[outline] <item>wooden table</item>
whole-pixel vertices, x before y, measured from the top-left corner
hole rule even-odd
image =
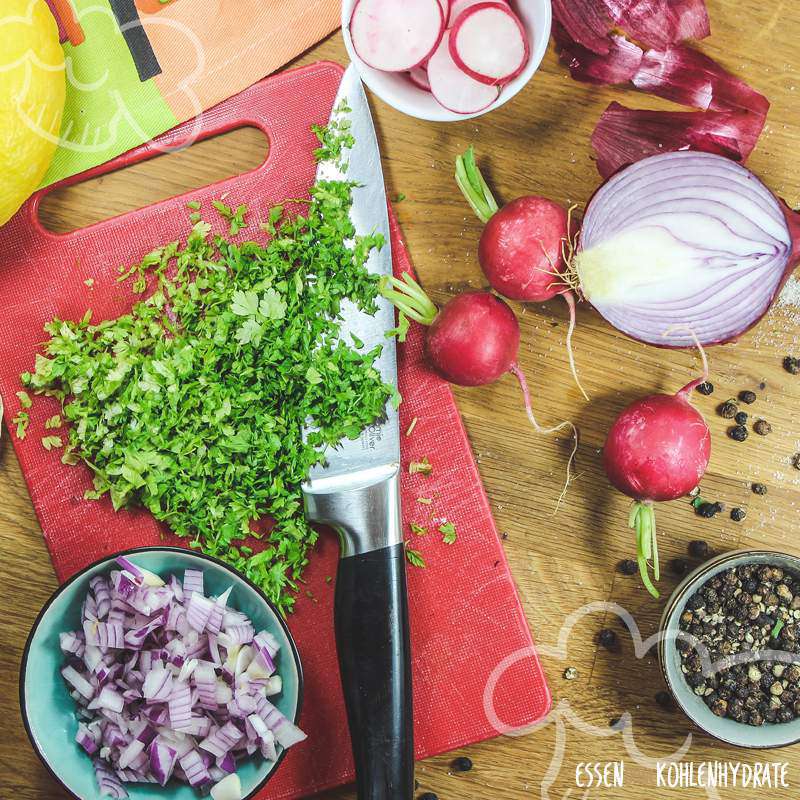
[[[693,729],[680,713],[664,711],[653,700],[663,683],[652,652],[636,657],[631,638],[606,609],[587,614],[574,624],[564,653],[557,652],[558,637],[568,615],[593,602],[616,601],[633,614],[644,636],[655,632],[663,602],[651,600],[636,578],[618,575],[614,565],[635,550],[626,522],[628,500],[609,488],[599,458],[604,435],[616,413],[632,399],[655,390],[674,391],[699,370],[694,353],[662,351],[638,344],[615,332],[587,307],[580,310],[575,345],[580,375],[593,400],[585,403],[569,375],[564,349],[566,308],[560,301],[518,308],[522,325],[521,363],[535,389],[535,405],[543,421],[573,419],[583,432],[576,479],[558,516],[552,514],[564,474],[566,442],[535,435],[524,416],[518,389],[511,377],[485,389],[457,390],[457,398],[473,444],[531,626],[542,648],[556,709],[547,725],[522,737],[502,738],[466,749],[476,767],[466,775],[449,773],[450,755],[430,759],[416,766],[421,791],[434,791],[441,799],[622,797],[622,789],[576,789],[575,768],[580,761],[625,760],[625,796],[648,799],[656,793],[652,760],[669,756],[692,734],[687,760],[788,760],[790,783],[800,786],[800,747],[764,754],[726,748]],[[563,203],[584,202],[600,181],[590,157],[589,136],[601,112],[613,98],[642,108],[665,105],[629,90],[596,88],[573,82],[550,51],[536,79],[515,99],[487,117],[455,124],[424,124],[373,100],[389,194],[406,196],[395,206],[421,279],[438,302],[465,288],[486,285],[475,258],[480,228],[453,183],[453,158],[472,142],[497,197],[509,200],[523,193],[541,193]],[[749,509],[745,522],[736,524],[725,513],[710,521],[694,516],[686,500],[665,504],[658,510],[664,561],[685,555],[690,539],[707,539],[714,552],[758,545],[797,551],[799,474],[788,462],[800,448],[800,380],[781,370],[782,357],[797,345],[798,308],[782,307],[738,343],[710,352],[715,394],[694,399],[712,427],[714,449],[703,495]],[[64,796],[37,761],[25,736],[18,713],[17,672],[25,637],[36,614],[57,585],[13,450],[5,433],[0,448],[0,582],[4,597],[0,626],[0,721],[0,797],[17,800],[53,800]],[[766,131],[749,164],[778,193],[796,206],[800,200],[796,106],[800,94],[799,7],[791,2],[760,3],[755,0],[708,0],[714,33],[701,47],[767,95],[773,103]],[[46,220],[58,230],[68,229],[187,189],[186,174],[199,186],[261,160],[263,145],[256,132],[243,130],[224,143],[214,140],[104,179],[104,187],[80,186],[59,193],[46,204]],[[726,422],[715,414],[715,405],[745,388],[759,393],[753,411],[771,421],[774,433],[738,444],[725,436]],[[346,61],[338,32],[297,61],[302,64],[321,58]],[[620,646],[612,652],[596,647],[595,636],[604,625],[619,631]],[[610,719],[631,715],[626,735],[609,728]],[[765,481],[770,493],[760,498],[749,491],[752,480]],[[720,790],[719,797],[752,797],[750,791]],[[577,667],[579,678],[567,682],[562,675],[567,666]],[[668,574],[660,585],[667,595],[678,579]],[[680,797],[704,797],[705,791],[688,789]],[[772,797],[796,797],[796,791],[778,790]],[[353,792],[344,789],[329,798],[353,798]]]

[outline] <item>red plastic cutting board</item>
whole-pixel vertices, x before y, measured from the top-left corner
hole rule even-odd
[[[435,532],[413,541],[427,560],[427,569],[409,568],[409,594],[412,635],[416,754],[419,759],[498,734],[489,716],[512,728],[530,724],[546,714],[551,700],[461,420],[448,386],[429,372],[422,362],[421,335],[416,329],[399,351],[402,432],[417,418],[412,434],[402,437],[403,465],[402,497],[405,523],[451,520],[457,525],[458,542],[448,547]],[[127,288],[116,283],[118,265],[134,263],[155,246],[187,235],[187,200],[208,201],[229,192],[229,202],[249,204],[251,228],[241,236],[256,236],[253,223],[284,198],[305,196],[315,176],[313,123],[326,123],[343,70],[337,64],[321,63],[270,77],[204,114],[197,130],[188,122],[162,137],[66,183],[102,174],[151,156],[166,144],[176,144],[197,133],[204,137],[250,123],[268,135],[271,148],[265,164],[248,173],[65,235],[55,235],[42,228],[37,213],[42,194],[35,195],[0,232],[0,389],[5,400],[7,425],[17,411],[18,373],[32,368],[45,323],[54,317],[77,319],[90,307],[96,321],[126,312],[133,301]],[[301,596],[289,622],[303,659],[306,682],[301,724],[310,738],[291,752],[260,798],[300,797],[353,779],[353,768],[335,652],[332,617],[333,585],[325,580],[336,573],[337,544],[333,536],[322,536],[307,573],[309,597]],[[109,501],[92,502],[81,499],[91,480],[85,468],[62,466],[57,452],[46,452],[40,443],[44,420],[58,410],[54,400],[37,398],[27,436],[21,443],[11,434],[60,581],[90,562],[120,549],[164,541],[164,530],[145,512],[113,512]],[[395,272],[412,269],[396,222],[391,218]],[[407,462],[427,456],[434,467],[433,476],[408,475]],[[207,219],[221,233],[227,226],[211,212]],[[434,498],[432,507],[415,502],[419,496]],[[83,282],[94,278],[91,290]]]

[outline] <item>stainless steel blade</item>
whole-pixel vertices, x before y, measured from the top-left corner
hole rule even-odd
[[[355,181],[360,185],[353,189],[353,204],[351,218],[357,233],[362,235],[377,232],[382,233],[386,242],[380,251],[373,251],[367,264],[369,270],[377,274],[392,274],[392,261],[386,198],[379,151],[370,111],[361,81],[354,67],[350,65],[344,74],[334,106],[334,116],[342,99],[351,110],[347,113],[355,143],[344,160],[350,162],[345,172],[332,162],[321,162],[317,174],[318,179]],[[309,518],[320,521],[323,514],[315,500],[308,500],[310,496],[348,491],[374,485],[389,476],[398,474],[400,457],[398,414],[388,403],[385,418],[367,428],[357,440],[343,440],[338,447],[326,451],[326,463],[313,468],[303,488],[306,495],[306,510]],[[363,313],[352,303],[344,303],[341,335],[350,343],[350,332],[362,340],[365,352],[380,344],[383,350],[375,365],[387,383],[397,384],[395,339],[385,337],[385,332],[395,326],[395,315],[392,304],[379,297],[377,314],[371,316]]]

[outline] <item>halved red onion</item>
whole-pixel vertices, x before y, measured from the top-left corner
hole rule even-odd
[[[724,157],[707,153],[684,151],[648,157],[620,171],[598,190],[586,208],[578,252],[573,263],[584,296],[611,325],[639,340],[660,346],[685,347],[694,345],[693,333],[705,345],[733,341],[761,319],[777,296],[794,265],[792,236],[782,204],[760,180],[744,167]]]

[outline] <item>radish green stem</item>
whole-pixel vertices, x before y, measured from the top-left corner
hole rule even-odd
[[[390,276],[384,276],[380,279],[379,288],[380,294],[391,302],[399,311],[420,324],[428,326],[432,324],[438,313],[438,309],[418,283],[413,279],[409,273],[404,272],[401,279]]]
[[[571,429],[573,437],[573,448],[568,459],[566,480],[557,502],[555,512],[557,512],[565,496],[572,478],[571,470],[579,444],[579,435],[576,427],[571,421],[565,421],[549,428],[542,428],[537,421],[533,413],[530,392],[524,374],[517,364],[513,364],[509,370],[518,380],[523,396],[526,413],[530,422],[536,431],[541,434],[550,434],[565,428]]]
[[[498,206],[489,188],[476,165],[473,147],[470,145],[466,152],[456,158],[455,167],[455,179],[465,198],[477,216],[483,223],[487,223],[494,213],[498,211]]]
[[[629,515],[629,526],[635,530],[637,545],[637,560],[642,581],[648,591],[653,597],[658,598],[659,593],[653,584],[649,575],[648,560],[652,559],[653,575],[656,581],[660,579],[660,568],[656,534],[655,511],[653,504],[646,501],[635,501]]]

